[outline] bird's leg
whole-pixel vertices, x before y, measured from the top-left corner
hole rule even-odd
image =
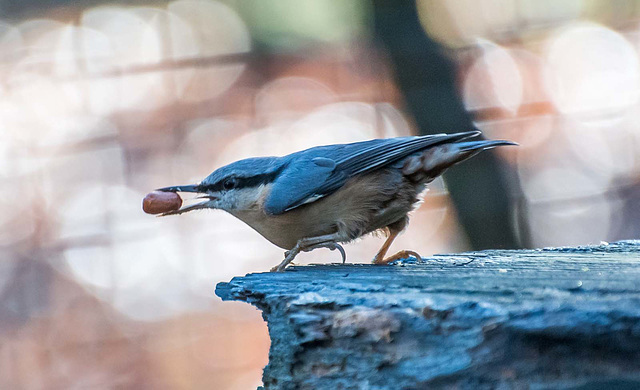
[[[386,263],[388,262],[384,261],[384,257],[392,243],[395,239],[399,233],[398,231],[389,231],[389,235],[378,252],[375,256],[372,262],[374,264],[388,264]]]
[[[278,272],[283,271],[286,266],[293,261],[293,260],[297,255],[300,251],[299,245],[299,241],[298,243],[295,247],[290,250],[285,252],[285,257],[283,261],[278,265],[271,268],[269,272]]]
[[[389,235],[385,242],[383,244],[381,248],[375,256],[372,262],[373,264],[380,265],[388,264],[394,261],[412,256],[416,257],[417,260],[421,259],[420,255],[414,251],[407,250],[403,250],[391,256],[386,258],[384,257],[392,243],[400,232],[394,230],[390,230]]]
[[[275,266],[271,269],[271,272],[276,272],[283,271],[286,266],[291,263],[296,256],[301,252],[307,252],[319,248],[328,248],[332,250],[338,249],[343,257],[343,264],[346,259],[346,254],[342,246],[336,242],[340,237],[339,233],[330,234],[321,236],[305,238],[300,239],[294,247],[290,250],[285,252],[285,258],[279,265]]]

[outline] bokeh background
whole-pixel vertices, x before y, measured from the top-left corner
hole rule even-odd
[[[216,283],[244,273],[268,270],[282,259],[282,251],[224,212],[202,212],[161,219],[141,213],[141,199],[153,188],[197,182],[218,166],[244,157],[284,154],[315,145],[424,133],[465,131],[476,125],[487,138],[517,140],[518,148],[501,148],[453,169],[447,179],[434,182],[408,228],[391,249],[413,248],[424,255],[490,247],[534,247],[588,244],[640,236],[640,105],[640,0],[425,0],[398,2],[355,0],[214,0],[140,1],[0,0],[0,389],[250,389],[258,386],[269,348],[268,332],[257,310],[241,303],[222,303],[213,293]],[[350,262],[368,262],[381,244],[381,238],[368,237],[346,247]],[[339,261],[338,253],[321,250],[299,256],[299,263]]]

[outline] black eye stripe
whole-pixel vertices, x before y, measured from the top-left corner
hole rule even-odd
[[[225,187],[225,182],[231,179],[235,180],[235,184],[232,189],[237,189],[257,187],[260,185],[271,183],[275,180],[279,173],[279,171],[275,171],[267,174],[263,174],[246,177],[227,177],[212,184],[204,184],[198,187],[204,192],[219,192],[227,190],[229,189]]]

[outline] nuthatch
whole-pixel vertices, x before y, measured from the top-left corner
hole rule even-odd
[[[380,230],[386,231],[388,237],[373,259],[373,264],[385,264],[411,255],[420,258],[417,253],[406,250],[385,258],[391,243],[408,224],[408,214],[419,200],[426,186],[447,168],[484,150],[503,145],[516,145],[508,141],[464,141],[479,134],[476,130],[460,133],[378,139],[360,142],[315,147],[281,157],[265,157],[244,159],[219,168],[198,184],[162,188],[157,191],[199,193],[206,200],[162,215],[173,215],[199,209],[223,209],[243,221],[272,243],[286,250],[284,260],[271,271],[281,271],[300,253],[319,248],[339,249],[344,263],[346,256],[341,245],[366,234]]]

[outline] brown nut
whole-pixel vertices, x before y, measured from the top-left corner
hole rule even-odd
[[[182,205],[182,199],[178,194],[173,192],[153,191],[146,195],[143,201],[143,205],[142,207],[144,212],[150,214],[158,214],[178,210]]]

